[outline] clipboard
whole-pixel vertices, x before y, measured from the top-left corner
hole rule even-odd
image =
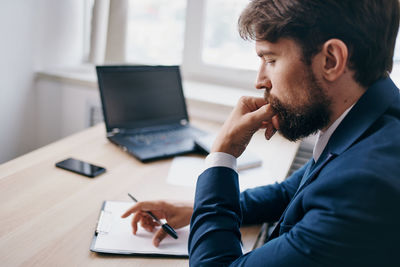
[[[152,240],[154,233],[149,233],[139,225],[137,234],[133,236],[131,225],[132,215],[124,219],[120,218],[122,214],[134,204],[131,202],[104,201],[100,213],[94,236],[91,243],[90,250],[97,253],[116,254],[171,257],[179,257],[188,258],[188,246],[189,226],[179,229],[175,229],[178,235],[178,239],[174,239],[168,235],[160,244],[158,248],[153,245]]]

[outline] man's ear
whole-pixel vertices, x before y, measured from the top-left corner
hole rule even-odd
[[[348,49],[346,44],[342,41],[338,39],[330,39],[323,44],[321,52],[322,56],[322,74],[324,78],[328,81],[332,82],[338,79],[345,71],[347,67],[348,55]]]

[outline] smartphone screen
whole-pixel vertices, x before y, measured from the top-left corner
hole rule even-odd
[[[57,167],[77,173],[88,177],[94,177],[101,174],[105,172],[106,169],[102,167],[98,166],[72,158],[68,158],[68,159],[56,163],[56,167]]]

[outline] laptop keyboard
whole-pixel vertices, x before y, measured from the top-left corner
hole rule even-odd
[[[167,131],[147,133],[145,134],[139,134],[133,135],[128,137],[129,140],[137,145],[145,146],[149,145],[160,144],[169,144],[176,143],[183,140],[187,139],[191,139],[197,136],[200,133],[196,133],[196,131],[191,128],[180,128],[178,129],[172,129]]]

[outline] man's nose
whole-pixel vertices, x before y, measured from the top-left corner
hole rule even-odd
[[[256,89],[262,89],[271,90],[272,86],[271,80],[270,80],[268,75],[267,74],[266,66],[265,66],[262,61],[259,68],[256,79],[255,86]]]
[[[255,84],[255,88],[258,89],[263,89],[270,90],[272,89],[272,85],[271,80],[266,77],[267,76],[261,77],[259,74],[258,76]]]

